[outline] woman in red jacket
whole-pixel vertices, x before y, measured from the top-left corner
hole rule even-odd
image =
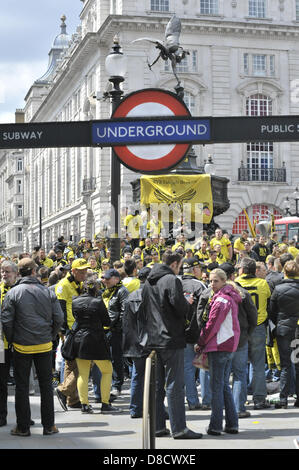
[[[210,383],[212,396],[211,403],[211,416],[207,433],[213,435],[220,436],[222,432],[223,418],[223,408],[225,408],[225,432],[233,434],[238,433],[238,417],[231,389],[229,383],[232,356],[238,345],[240,334],[240,330],[238,318],[238,304],[243,300],[236,288],[231,285],[226,283],[227,278],[226,273],[222,270],[217,268],[210,272],[210,285],[212,289],[211,297],[205,313],[206,319],[198,341],[198,350],[208,354],[209,369],[210,375]]]

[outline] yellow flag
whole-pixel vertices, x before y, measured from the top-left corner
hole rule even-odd
[[[251,233],[253,237],[256,237],[255,227],[253,227],[248,215],[247,211],[245,210],[247,209],[243,209],[244,212],[246,217],[249,228]]]
[[[140,180],[141,188],[141,196],[140,203],[146,205],[155,204],[171,206],[175,206],[186,214],[190,211],[190,221],[198,221],[202,216],[202,223],[210,223],[213,215],[213,204],[211,184],[211,180],[210,175],[206,174],[202,175],[191,175],[167,174],[169,175],[142,176]]]
[[[271,233],[275,232],[275,220],[274,213],[272,213],[271,216]]]

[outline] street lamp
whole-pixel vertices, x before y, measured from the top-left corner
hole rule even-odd
[[[290,211],[291,205],[288,195],[286,198],[284,202],[283,201],[283,206],[282,206],[287,216],[294,216],[299,217],[299,191],[297,186],[294,192],[293,192],[291,196],[292,198],[295,202],[295,212],[291,213],[293,212]]]
[[[111,99],[112,107],[112,114],[119,104],[122,98],[123,92],[120,88],[120,84],[124,81],[124,76],[126,72],[126,58],[120,50],[121,48],[117,34],[113,39],[113,45],[112,50],[106,58],[105,63],[106,72],[109,76],[108,80],[112,83],[113,87],[106,95]],[[119,207],[120,185],[120,163],[112,147],[111,154],[111,192],[112,226],[115,232],[111,234],[111,243],[110,247],[111,253],[111,262],[116,261],[120,256],[119,220]]]

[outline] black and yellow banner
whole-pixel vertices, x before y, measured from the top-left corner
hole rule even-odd
[[[213,204],[211,184],[211,178],[209,174],[199,175],[168,174],[170,175],[142,176],[140,180],[141,188],[141,196],[140,203],[148,206],[151,204],[166,204],[169,206],[174,206],[178,209],[187,214],[190,208],[191,221],[199,221],[202,215],[202,223],[210,223],[213,215]]]

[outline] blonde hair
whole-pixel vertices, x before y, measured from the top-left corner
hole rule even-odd
[[[289,278],[299,277],[299,267],[297,263],[293,260],[290,260],[286,262],[283,268],[283,271],[286,277],[287,276]]]
[[[209,275],[214,274],[221,279],[221,280],[226,282],[227,280],[227,276],[225,272],[224,270],[223,272],[223,270],[219,268],[217,268],[213,269],[210,273],[211,274]]]

